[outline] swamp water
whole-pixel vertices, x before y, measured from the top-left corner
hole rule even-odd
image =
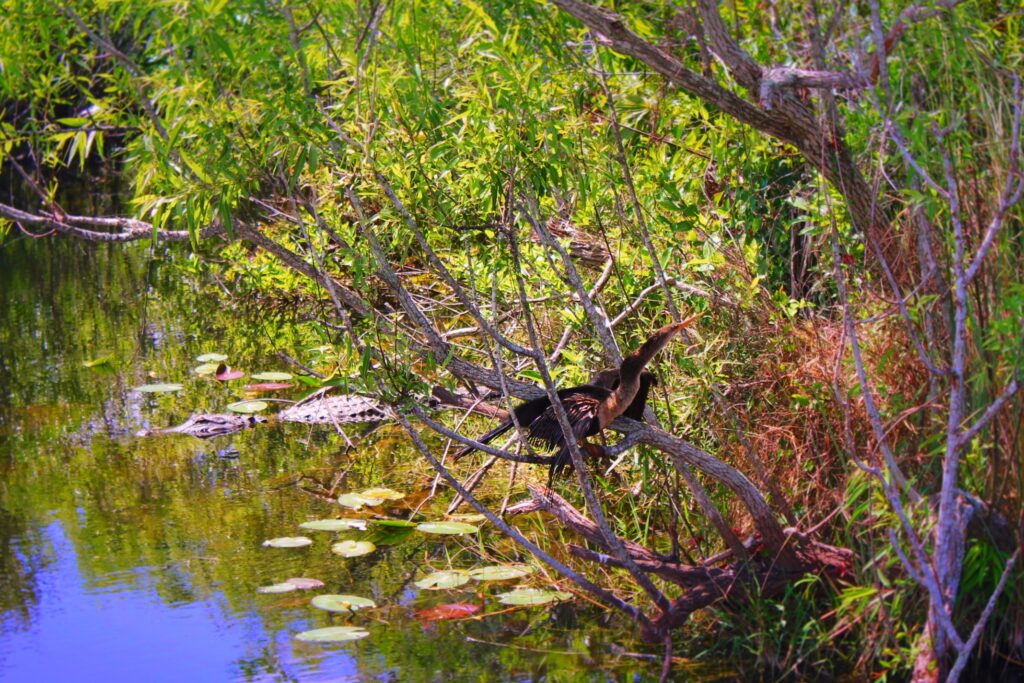
[[[0,250],[0,681],[447,680],[656,680],[660,662],[613,653],[645,651],[629,629],[582,600],[529,608],[508,608],[497,597],[520,584],[549,589],[539,570],[521,580],[469,583],[450,590],[420,590],[413,583],[432,571],[520,561],[533,564],[481,523],[481,533],[442,537],[393,526],[335,533],[300,529],[299,523],[321,518],[388,516],[405,520],[429,491],[433,479],[396,427],[384,427],[351,448],[331,428],[269,424],[205,441],[182,435],[135,436],[137,431],[179,424],[194,412],[224,412],[259,371],[290,371],[274,351],[297,354],[310,343],[256,321],[234,321],[175,268],[188,257],[139,245],[128,247],[19,239]],[[408,494],[402,501],[354,513],[324,495],[342,471],[335,494],[383,486]],[[211,352],[226,353],[230,365],[246,371],[246,378],[225,382],[194,374],[198,356]],[[295,637],[304,630],[343,625],[359,626],[370,634],[361,640],[337,643],[304,643]],[[372,599],[379,607],[354,613],[327,612],[309,604],[319,594],[349,594]],[[483,605],[473,619],[435,621],[419,611],[449,603]],[[294,576],[319,579],[324,587],[271,595],[256,591]],[[333,542],[375,539],[376,551],[349,559],[330,552]],[[307,535],[314,543],[300,548],[264,547],[265,539]],[[443,519],[447,495],[425,502],[418,519]],[[134,387],[157,382],[179,382],[184,387],[175,393],[139,393]],[[529,534],[544,534],[543,521],[522,519],[515,522]],[[300,386],[272,397],[295,399],[306,393]]]

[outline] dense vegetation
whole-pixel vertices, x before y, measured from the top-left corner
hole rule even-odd
[[[0,236],[59,234],[88,240],[188,240],[202,267],[222,273],[232,295],[306,326],[329,350],[316,369],[406,409],[410,437],[431,424],[417,406],[431,389],[472,385],[501,392],[495,403],[581,382],[670,319],[704,311],[690,338],[663,356],[655,410],[666,432],[622,424],[638,447],[609,478],[579,476],[555,487],[598,522],[595,542],[629,571],[599,570],[555,535],[536,548],[605,602],[636,620],[647,637],[667,641],[684,622],[779,673],[850,670],[883,678],[956,679],[966,665],[999,667],[1024,657],[1024,597],[1017,562],[1024,511],[1019,376],[1024,365],[1020,146],[1022,14],[1016,3],[947,0],[910,6],[881,2],[787,5],[752,1],[616,4],[617,16],[579,2],[266,3],[260,2],[4,2],[0,20],[0,160],[13,195],[0,205]],[[730,578],[758,579],[713,607],[722,584],[648,574],[611,536],[610,532],[694,567],[728,547]],[[127,217],[75,215],[61,208],[61,180],[112,166],[125,174]],[[419,443],[445,476],[469,474],[464,463],[446,469]]]

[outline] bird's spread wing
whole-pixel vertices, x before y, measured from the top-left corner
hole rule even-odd
[[[576,441],[596,433],[598,410],[601,400],[605,397],[599,392],[578,392],[562,398],[562,403],[566,411]],[[552,447],[557,447],[563,445],[563,431],[558,421],[553,407],[549,406],[531,425],[529,431],[531,440],[543,443]]]

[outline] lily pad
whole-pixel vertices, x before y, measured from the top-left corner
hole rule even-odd
[[[211,375],[217,373],[218,365],[214,363],[205,363],[194,368],[193,372],[198,375],[202,376]]]
[[[215,364],[227,360],[228,356],[220,353],[206,353],[197,357],[196,360],[201,363],[210,363]]]
[[[416,616],[425,621],[433,621],[449,619],[463,618],[472,615],[481,609],[480,604],[466,603],[449,603],[417,611]]]
[[[282,537],[271,539],[264,541],[262,545],[266,547],[283,548],[295,548],[309,546],[314,542],[307,537],[301,536],[296,537]]]
[[[353,595],[345,595],[330,594],[326,595],[318,595],[311,600],[313,606],[327,611],[336,612],[354,612],[366,608],[376,608],[376,603],[370,599]]]
[[[365,530],[367,525],[367,521],[362,519],[321,519],[302,523],[298,526],[305,529],[312,530],[337,532],[351,530]]]
[[[517,589],[507,593],[497,596],[499,600],[502,604],[519,606],[538,605],[548,604],[555,601],[564,600],[571,598],[573,594],[567,592],[539,589]]]
[[[267,402],[256,400],[247,400],[233,403],[227,406],[227,410],[239,413],[256,413],[265,410],[268,406]]]
[[[361,495],[368,498],[388,500],[399,500],[405,497],[405,494],[393,490],[388,488],[371,488],[362,492]]]
[[[323,581],[317,579],[301,577],[288,578],[284,583],[291,585],[299,590],[307,590],[321,588],[325,585]]]
[[[265,392],[282,390],[292,388],[293,384],[285,382],[263,382],[265,383],[250,384],[243,386],[244,390],[250,392]]]
[[[460,522],[452,522],[441,521],[437,522],[427,522],[417,525],[417,530],[427,533],[441,535],[458,535],[478,532],[479,528],[473,525]]]
[[[405,520],[393,519],[373,519],[373,524],[387,527],[406,528],[414,528],[418,526],[418,523]]]
[[[372,542],[366,541],[361,541],[346,540],[331,545],[331,551],[336,554],[345,557],[357,557],[369,554],[376,550],[376,546]]]
[[[298,587],[288,582],[279,583],[260,587],[256,589],[256,592],[262,594],[276,594],[290,592],[297,590]]]
[[[365,506],[377,506],[385,501],[381,498],[371,498],[359,493],[348,493],[340,495],[337,501],[340,505],[357,510]]]
[[[324,643],[352,641],[367,637],[369,632],[359,627],[347,626],[335,626],[323,628],[315,629],[302,632],[296,635],[295,638],[302,641]]]
[[[222,381],[227,381],[239,379],[245,376],[244,371],[229,368],[215,374],[215,379]]]
[[[144,393],[167,393],[179,391],[183,388],[183,385],[175,383],[159,383],[157,384],[149,384],[140,386],[135,388],[136,391]]]
[[[467,523],[474,524],[486,521],[486,517],[482,514],[476,513],[467,513],[463,514],[454,514],[446,516],[449,520]]]
[[[470,577],[478,581],[500,581],[520,578],[529,574],[534,571],[532,567],[525,565],[493,565],[472,569],[468,572]]]
[[[446,570],[432,573],[415,582],[416,586],[422,589],[433,590],[438,590],[455,588],[466,584],[470,580],[468,574],[462,570]]]
[[[274,382],[281,382],[289,380],[293,377],[290,373],[284,372],[260,372],[262,373],[253,374],[252,378],[259,381]]]

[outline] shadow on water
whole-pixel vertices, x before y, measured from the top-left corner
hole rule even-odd
[[[299,521],[344,514],[334,502],[309,494],[347,470],[341,491],[380,485],[411,493],[428,489],[432,477],[415,463],[401,434],[385,426],[353,452],[327,430],[299,426],[265,427],[204,442],[181,435],[135,438],[135,430],[177,424],[196,411],[222,412],[247,380],[225,383],[194,375],[195,357],[210,350],[228,354],[231,364],[248,371],[285,370],[273,354],[275,342],[291,350],[315,343],[295,336],[282,339],[259,322],[232,320],[197,288],[186,284],[176,266],[187,257],[145,245],[117,246],[15,239],[0,251],[0,680],[646,680],[657,677],[658,662],[609,654],[619,649],[639,650],[627,631],[599,625],[604,613],[583,604],[516,611],[469,622],[420,623],[413,611],[444,602],[487,602],[488,612],[503,607],[490,597],[510,586],[473,584],[451,592],[418,592],[410,583],[430,567],[471,566],[480,545],[476,538],[445,539],[415,535],[361,558],[343,559],[328,552],[333,535],[299,530]],[[315,592],[358,594],[374,599],[382,608],[348,618],[313,609],[308,602]],[[366,626],[371,636],[355,643],[320,645],[298,642],[293,635],[305,629],[348,623]],[[320,590],[261,596],[255,589],[294,576],[316,577],[327,584]],[[313,536],[312,547],[284,550],[261,547],[263,539],[302,534]],[[163,380],[185,384],[179,394],[139,394],[132,387]],[[498,559],[514,559],[515,549],[485,534]],[[732,680],[708,670],[701,680]],[[106,357],[110,361],[91,368],[82,364]],[[443,506],[427,506],[428,514],[439,514]]]

